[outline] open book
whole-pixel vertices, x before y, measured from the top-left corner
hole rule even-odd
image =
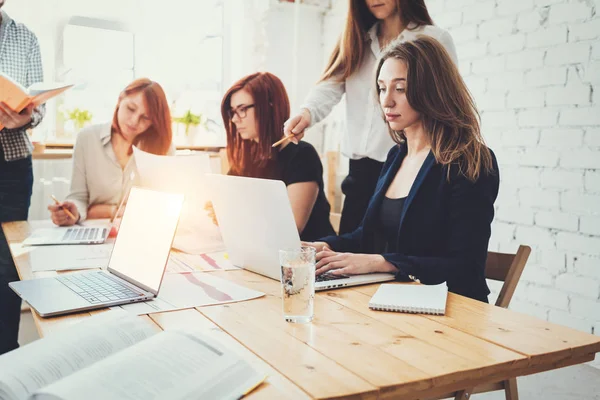
[[[265,377],[231,352],[195,333],[180,331],[160,331],[148,320],[115,312],[107,312],[34,342],[0,357],[0,400],[68,400],[85,399],[89,400],[112,399],[138,400],[163,399],[238,399],[259,385]]]
[[[30,88],[26,89],[6,75],[0,72],[0,102],[5,102],[14,112],[20,112],[30,104],[32,104],[37,107],[42,104],[73,86],[68,84],[61,83],[52,85],[41,83],[33,84]],[[0,122],[0,129],[5,128]]]

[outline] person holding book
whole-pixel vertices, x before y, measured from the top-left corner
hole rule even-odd
[[[83,129],[77,136],[73,156],[73,168],[70,191],[66,201],[48,206],[52,220],[56,225],[69,226],[86,219],[111,218],[115,213],[122,198],[136,176],[136,167],[132,155],[132,146],[157,155],[173,154],[170,110],[164,91],[158,83],[142,77],[130,83],[120,94],[111,123],[94,125]]]
[[[475,103],[449,54],[437,40],[424,36],[413,41],[393,44],[383,55],[377,67],[375,84],[379,94],[379,101],[392,138],[397,143],[389,152],[363,222],[355,231],[338,236],[330,236],[309,244],[318,249],[316,273],[353,274],[380,272],[395,273],[399,279],[413,279],[425,284],[447,283],[448,289],[455,293],[486,302],[489,291],[485,278],[485,264],[499,182],[498,165],[493,152],[484,144]]]
[[[45,112],[44,106],[34,107],[30,105],[19,113],[12,110],[4,102],[0,102],[0,142],[0,222],[27,220],[31,198],[33,182],[33,174],[31,153],[33,149],[26,130],[35,127],[41,122]],[[6,0],[0,0],[0,71],[21,85],[27,87],[34,83],[43,81],[43,72],[39,45],[36,35],[23,24],[12,19],[2,8]],[[18,347],[18,332],[20,317],[21,300],[8,286],[8,282],[20,280],[3,232],[0,228],[0,305],[0,355]]]
[[[319,156],[311,144],[304,142],[292,145],[289,141],[273,149],[273,144],[284,137],[280,127],[290,115],[290,105],[287,93],[283,84],[275,75],[267,72],[250,74],[237,82],[226,92],[221,105],[221,111],[227,135],[227,152],[230,165],[229,175],[282,180],[286,185],[295,220],[300,236],[304,240],[314,240],[325,235],[333,234],[334,231],[329,221],[330,206],[324,194],[323,169]]]
[[[423,0],[349,0],[349,7],[344,31],[331,56],[319,83],[311,90],[300,112],[285,123],[284,132],[296,142],[303,137],[303,131],[327,117],[335,105],[346,95],[346,112],[345,127],[341,141],[341,151],[349,159],[349,174],[344,180],[341,187],[345,196],[339,229],[340,233],[352,232],[362,220],[370,198],[374,192],[376,183],[388,151],[395,143],[386,135],[381,134],[387,129],[378,115],[378,106],[373,100],[371,80],[374,68],[383,48],[394,39],[402,41],[413,39],[421,35],[434,37],[442,43],[455,63],[457,58],[453,41],[448,32],[434,25]]]

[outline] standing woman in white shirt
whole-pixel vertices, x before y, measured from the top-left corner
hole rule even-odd
[[[342,183],[342,190],[345,196],[340,225],[340,234],[351,232],[360,224],[370,199],[374,192],[376,183],[388,152],[394,144],[380,115],[379,105],[374,102],[372,80],[376,61],[385,46],[397,38],[402,41],[411,40],[423,35],[433,37],[441,43],[456,64],[457,58],[453,41],[448,32],[434,25],[423,0],[349,0],[349,8],[345,28],[318,83],[310,92],[299,114],[286,121],[283,132],[288,136],[293,134],[295,143],[303,137],[305,129],[323,120],[346,93],[346,126],[341,145],[341,152],[350,159],[349,174]]]
[[[66,201],[56,205],[50,205],[51,219],[56,225],[67,226],[86,219],[111,218],[135,175],[136,166],[132,156],[133,145],[147,152],[159,155],[173,154],[172,141],[171,115],[164,91],[158,83],[142,77],[132,82],[121,92],[111,123],[93,125],[82,130],[77,136],[73,156],[73,168],[70,191]],[[68,209],[75,218],[70,217],[62,208]]]

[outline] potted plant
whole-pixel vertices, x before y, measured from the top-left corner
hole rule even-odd
[[[201,126],[207,130],[207,118],[202,114],[194,114],[189,108],[182,117],[176,117],[172,118],[174,122],[176,122],[185,126],[185,135],[189,137],[190,127],[194,127]]]
[[[92,113],[87,110],[83,110],[76,107],[71,110],[66,110],[62,111],[63,117],[66,121],[72,121],[73,126],[77,132],[80,130],[91,121],[93,116]]]

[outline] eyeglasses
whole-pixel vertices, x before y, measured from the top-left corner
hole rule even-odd
[[[234,109],[230,109],[229,112],[229,116],[231,120],[236,115],[241,119],[245,118],[247,115],[247,110],[250,108],[254,107],[254,103],[249,105],[241,105]]]

